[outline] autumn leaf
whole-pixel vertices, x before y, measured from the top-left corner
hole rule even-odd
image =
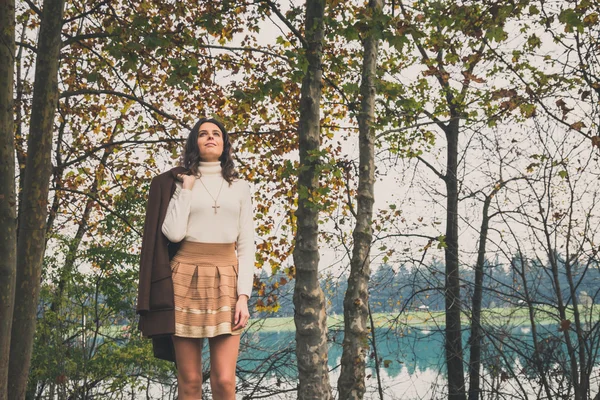
[[[598,13],[594,12],[585,17],[583,20],[584,25],[587,26],[597,25],[599,19],[598,17]]]
[[[569,320],[562,320],[560,323],[559,331],[561,332],[565,332],[569,330],[571,323],[571,321]]]
[[[585,123],[583,121],[579,121],[579,122],[574,123],[570,125],[570,128],[575,129],[573,130],[581,131],[581,129],[586,127]]]
[[[472,81],[478,83],[482,83],[486,82],[485,79],[481,78],[478,77],[471,73],[467,71],[462,71],[462,75],[464,76],[465,80],[465,82],[470,81]]]
[[[573,110],[573,108],[571,108],[567,107],[566,102],[562,99],[560,99],[556,101],[556,105],[561,109],[563,116],[563,120],[569,112]]]
[[[587,90],[581,92],[581,100],[583,101],[587,100],[585,99],[591,95],[591,91]]]
[[[497,100],[501,98],[508,97],[513,97],[517,96],[517,91],[514,89],[500,89],[493,92],[492,93],[491,99],[493,100]]]

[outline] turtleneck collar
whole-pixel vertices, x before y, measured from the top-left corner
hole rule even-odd
[[[206,162],[200,161],[199,166],[199,171],[201,175],[206,177],[209,176],[222,176],[222,174],[221,170],[222,170],[220,161],[212,162]]]

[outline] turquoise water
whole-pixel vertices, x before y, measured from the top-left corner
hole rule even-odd
[[[445,397],[445,387],[444,336],[441,330],[412,329],[399,331],[379,329],[375,337],[380,367],[379,372],[382,390],[386,399],[436,399]],[[249,389],[248,398],[268,396],[272,398],[296,398],[295,392],[288,392],[297,386],[297,374],[295,364],[295,333],[287,331],[277,332],[258,332],[245,333],[238,365],[238,375],[241,386]],[[502,329],[496,328],[484,341],[482,353],[482,371],[486,394],[526,399],[536,398],[536,375],[533,363],[533,340],[529,326]],[[554,373],[561,378],[556,380],[557,388],[565,386],[564,376],[569,373],[559,366],[568,364],[565,360],[565,347],[556,326],[538,327],[544,365],[550,375]],[[342,353],[343,332],[330,332],[329,366],[331,387],[336,387],[340,369],[339,365]],[[365,398],[379,398],[377,373],[372,343],[367,366],[367,393]],[[468,347],[469,333],[467,329],[463,335],[464,349]],[[596,377],[591,390],[598,392],[598,381]],[[599,370],[600,358],[597,358],[595,370]],[[468,350],[463,356],[468,363]]]

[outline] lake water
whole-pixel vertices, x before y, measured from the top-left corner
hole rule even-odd
[[[379,329],[376,338],[377,351],[380,362],[380,382],[385,399],[447,399],[444,356],[443,332],[439,330],[415,329],[396,331]],[[239,379],[243,393],[251,398],[296,399],[296,392],[288,392],[297,386],[294,349],[295,341],[294,332],[258,332],[248,332],[244,338],[245,350],[240,354],[239,365],[240,370]],[[500,335],[494,341],[486,340],[482,354],[485,388],[487,392],[484,398],[510,398],[537,399],[537,385],[532,365],[525,356],[534,348],[530,327],[511,327],[508,331],[496,331],[493,335]],[[545,357],[551,372],[561,371],[552,364],[564,357],[564,344],[553,339],[558,332],[555,326],[540,327],[539,336],[546,338],[541,341],[545,347]],[[341,344],[343,336],[341,332],[331,332],[332,341],[329,352],[330,383],[335,389],[339,377],[342,348]],[[370,355],[367,371],[367,388],[366,399],[380,399],[374,355]],[[600,374],[599,358],[592,374],[597,377],[592,386],[592,392],[597,394]],[[558,391],[566,383],[564,378],[550,377]],[[468,332],[463,335],[465,348],[467,346]]]
[[[415,329],[400,331],[386,330],[379,328],[376,337],[376,343],[380,365],[380,378],[384,399],[400,399],[404,400],[421,399],[447,399],[444,356],[443,332],[439,330]],[[259,330],[246,332],[242,338],[242,349],[238,364],[238,399],[296,399],[297,375],[295,364],[295,335],[293,331],[263,332]],[[538,399],[538,384],[531,364],[524,355],[531,351],[533,340],[530,327],[513,327],[506,331],[495,331],[496,341],[486,340],[482,353],[485,393],[481,399]],[[558,369],[560,358],[564,356],[564,346],[561,341],[552,339],[557,333],[557,326],[540,327],[545,359],[550,370],[548,378],[559,393],[566,383],[565,374]],[[329,333],[332,340],[329,352],[330,383],[335,393],[340,371],[339,365],[342,352],[342,333],[333,331]],[[374,358],[371,353],[367,367],[366,394],[364,399],[380,399],[379,388]],[[593,370],[592,395],[597,393],[600,380],[599,358]],[[151,390],[154,398],[173,398],[164,394],[159,395],[164,387]],[[205,383],[204,390],[206,398],[210,398],[209,387]],[[463,337],[466,348],[468,336],[466,331]],[[565,389],[563,398],[570,398]],[[208,361],[208,353],[203,360]]]

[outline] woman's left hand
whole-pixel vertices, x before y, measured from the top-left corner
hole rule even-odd
[[[236,305],[234,321],[235,326],[234,326],[233,330],[237,330],[245,327],[248,322],[249,318],[249,314],[247,302],[248,298],[245,294],[238,297]]]

